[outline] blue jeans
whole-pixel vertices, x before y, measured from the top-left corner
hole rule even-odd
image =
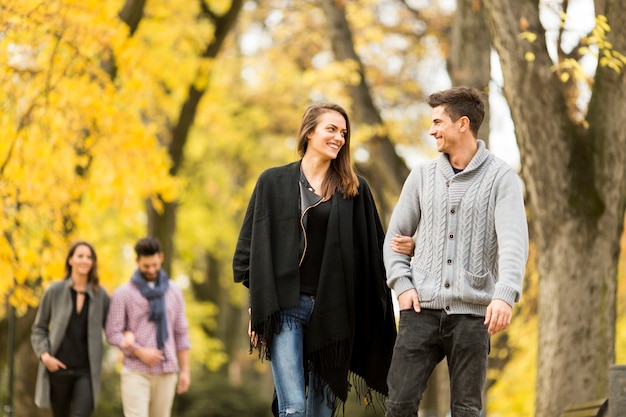
[[[315,374],[311,372],[305,376],[304,351],[304,331],[308,323],[314,308],[314,297],[302,295],[300,299],[300,306],[281,310],[281,332],[273,337],[271,349],[272,354],[271,365],[278,402],[279,417],[291,416],[296,417],[331,417],[334,411],[324,397],[323,392],[315,392]],[[309,395],[307,400],[305,377],[308,378]]]
[[[447,358],[450,377],[451,411],[453,417],[479,417],[482,409],[482,392],[486,378],[487,358],[490,347],[490,339],[483,317],[467,315],[448,315],[442,310],[434,310],[422,309],[419,314],[411,309],[400,311],[399,328],[388,377],[389,394],[386,417],[416,417],[421,399],[429,378],[435,367],[445,356]]]

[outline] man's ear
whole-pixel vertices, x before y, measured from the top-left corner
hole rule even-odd
[[[464,132],[469,129],[470,125],[470,121],[468,117],[466,116],[461,116],[458,121],[459,121],[459,128],[461,132]]]
[[[164,253],[162,252],[159,253],[159,258],[162,263],[164,259]]]

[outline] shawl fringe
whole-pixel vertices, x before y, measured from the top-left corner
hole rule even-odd
[[[324,393],[324,397],[327,402],[335,411],[334,416],[345,415],[345,403],[347,402],[349,393],[353,392],[357,403],[365,408],[365,412],[374,412],[378,410],[385,410],[385,405],[386,395],[369,386],[363,377],[352,371],[348,371],[348,379],[339,382],[346,384],[345,388],[345,392],[336,392],[327,381],[325,381],[321,375],[328,374],[333,374],[333,369],[341,369],[346,367],[350,360],[351,349],[347,340],[333,343],[313,353],[309,362],[309,372],[315,368],[321,370],[314,373],[318,376],[314,381],[314,387],[315,391]]]
[[[323,374],[325,370],[335,368],[344,367],[349,363],[352,351],[348,339],[334,341],[333,342],[314,352],[309,353],[309,361],[311,362],[314,369],[319,370],[319,373]]]
[[[386,395],[368,386],[368,385],[364,378],[351,371],[349,372],[350,390],[354,388],[355,397],[357,402],[365,407],[366,412],[375,412],[380,409],[384,411],[386,408],[385,402],[387,397]]]
[[[388,396],[370,387],[362,377],[354,372],[350,371],[348,377],[348,393],[354,392],[354,399],[357,404],[364,407],[365,413],[377,413],[380,409],[383,413],[386,409],[385,401]],[[336,396],[328,386],[326,386],[325,398],[334,408],[334,417],[338,417],[345,416],[345,407],[347,400],[343,400]]]
[[[256,347],[250,339],[250,347],[249,352],[251,355],[255,349],[258,353],[258,356],[261,361],[266,360],[271,360],[271,342],[274,335],[279,333],[281,328],[281,318],[280,311],[275,311],[270,315],[259,323],[252,326],[252,331],[256,332],[259,338]]]

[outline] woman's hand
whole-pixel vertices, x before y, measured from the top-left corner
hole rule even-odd
[[[248,325],[248,335],[249,335],[252,346],[256,348],[259,342],[259,337],[257,333],[253,331],[252,332],[251,324],[251,320],[250,318]],[[265,341],[261,338],[260,342],[262,346],[263,345],[265,344]],[[249,315],[251,315],[251,308],[248,309]]]
[[[131,331],[127,330],[123,332],[123,339],[120,344],[120,348],[129,350],[134,346],[135,342],[135,337],[134,335]]]
[[[391,249],[396,252],[409,256],[413,256],[415,247],[415,241],[409,236],[397,235],[391,239]]]
[[[61,369],[67,369],[66,365],[55,357],[51,355],[47,352],[44,352],[40,358],[42,362],[49,372],[55,372]]]

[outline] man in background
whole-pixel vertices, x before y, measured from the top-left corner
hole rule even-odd
[[[190,383],[190,373],[188,356],[190,345],[184,300],[181,291],[169,278],[161,268],[163,257],[160,243],[156,238],[147,237],[138,241],[135,247],[137,267],[129,282],[116,289],[112,296],[106,326],[106,336],[108,343],[118,347],[124,353],[123,366],[121,374],[121,393],[124,417],[170,417],[175,393],[186,393]]]

